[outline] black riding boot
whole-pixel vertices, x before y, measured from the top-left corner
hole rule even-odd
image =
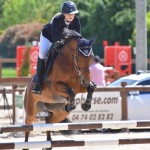
[[[41,94],[42,89],[43,75],[45,67],[44,59],[40,59],[38,56],[37,69],[37,73],[33,82],[32,92],[34,93]]]

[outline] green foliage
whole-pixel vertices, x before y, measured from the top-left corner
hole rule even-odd
[[[146,17],[146,22],[147,22],[147,36],[148,38],[147,38],[147,46],[148,46],[148,56],[150,56],[150,12],[148,12]],[[133,33],[131,34],[131,38],[129,39],[129,42],[132,47],[135,47],[135,40],[137,40],[135,39],[136,38],[136,29],[134,28],[134,30]],[[149,58],[149,57],[148,58]]]
[[[119,41],[122,44],[129,44],[129,38],[130,40],[133,32],[134,32],[135,24],[135,0],[117,0],[119,1],[113,0],[83,0],[81,1],[77,0],[73,0],[76,4],[79,10],[78,16],[80,17],[82,29],[82,35],[87,38],[91,38],[95,35],[98,35],[98,39],[96,42],[96,48],[95,53],[102,56],[103,51],[102,42],[104,40],[108,40],[109,44],[114,44],[115,41]],[[28,23],[37,22],[44,24],[50,21],[54,14],[60,12],[61,4],[66,0],[0,0],[0,30],[5,29],[13,25],[20,24]],[[147,0],[148,5],[147,9],[150,11],[150,0]],[[2,45],[3,48],[7,47],[7,45]],[[10,56],[10,52],[6,54]],[[9,46],[11,42],[8,41]]]
[[[150,58],[150,12],[148,12],[147,15],[146,19],[147,21],[147,39],[148,53],[148,58]]]
[[[102,2],[97,3],[94,14],[98,14],[92,17],[95,17],[93,18],[94,24],[98,24],[97,28],[94,28],[94,30],[95,34],[97,30],[97,32],[101,40],[101,41],[106,40],[110,41],[109,42],[109,44],[113,44],[115,41],[119,41],[122,44],[128,44],[128,40],[131,35],[132,31],[133,33],[134,21],[134,15],[135,17],[134,8],[134,0],[126,1],[122,2],[122,0],[115,1],[111,1],[107,0]]]
[[[5,28],[15,24],[19,24],[33,22],[46,22],[52,18],[52,17],[56,12],[60,11],[60,5],[61,1],[57,1],[51,0],[51,3],[50,0],[6,0],[3,6],[3,16],[0,20],[0,26],[1,28]]]
[[[147,35],[148,39],[147,40],[149,49],[150,47],[150,12],[148,12],[147,16],[146,20],[147,18]]]
[[[3,6],[4,2],[8,1],[6,0],[0,0],[0,19],[2,16],[3,10]]]
[[[4,31],[5,30],[0,30],[0,36]]]
[[[30,69],[29,71],[30,67],[29,60],[29,52],[31,48],[30,46],[26,46],[26,48],[24,52],[24,58],[23,56],[24,59],[22,63],[22,65],[20,71],[20,76],[28,76],[29,74]]]
[[[16,77],[16,68],[3,68],[2,71],[2,76],[3,78]]]

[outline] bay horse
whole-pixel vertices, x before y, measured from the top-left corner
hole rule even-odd
[[[65,29],[63,35],[68,38],[65,41],[64,46],[60,49],[61,53],[58,53],[56,57],[50,72],[49,73],[47,78],[43,82],[43,89],[41,94],[36,94],[31,92],[33,79],[32,77],[26,88],[24,100],[24,107],[26,116],[25,117],[25,124],[32,124],[35,118],[37,113],[41,111],[46,110],[51,114],[45,118],[46,123],[58,123],[66,119],[69,114],[71,110],[75,109],[75,105],[74,102],[76,94],[88,92],[86,101],[82,105],[82,110],[88,111],[91,107],[92,94],[95,88],[94,84],[90,81],[90,66],[92,62],[93,56],[92,44],[95,42],[96,38],[89,40],[84,38],[78,33],[76,31]],[[29,132],[25,132],[25,142],[28,142]],[[51,140],[50,131],[47,131],[47,140]]]

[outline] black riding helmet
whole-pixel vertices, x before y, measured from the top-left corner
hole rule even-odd
[[[61,9],[62,14],[63,13],[70,14],[76,14],[80,11],[78,11],[75,3],[71,1],[67,1],[63,3]]]

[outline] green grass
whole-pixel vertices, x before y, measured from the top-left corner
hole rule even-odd
[[[2,68],[2,78],[5,78],[16,77],[16,68]]]

